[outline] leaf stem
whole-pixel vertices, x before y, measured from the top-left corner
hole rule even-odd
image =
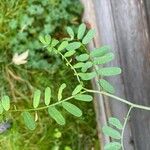
[[[131,106],[135,108],[136,108],[144,110],[149,110],[150,112],[150,107],[145,106],[132,103],[132,102],[127,101],[127,100],[113,95],[103,91],[99,91],[87,89],[85,89],[86,91],[92,93],[96,93],[104,95],[115,99],[121,102]]]
[[[129,114],[130,116],[131,110],[135,107],[131,106],[130,107],[125,118],[125,120],[123,126],[121,137],[121,142],[122,150],[124,150],[124,142],[123,137],[124,139],[124,134],[127,123],[127,122],[129,118]]]
[[[54,106],[61,104],[61,103],[69,100],[74,98],[76,95],[72,95],[74,96],[71,96],[62,100],[55,103],[51,104],[50,105],[37,108],[27,109],[20,109],[16,110],[18,109],[13,110],[9,110],[9,112],[19,112],[28,111],[28,112],[41,110]],[[87,91],[84,91],[80,93],[82,93],[82,94],[86,92]]]
[[[67,59],[61,52],[58,52],[67,63],[74,72],[75,76],[76,76],[79,83],[82,84],[82,83],[76,70]]]

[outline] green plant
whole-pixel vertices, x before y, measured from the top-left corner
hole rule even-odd
[[[29,97],[20,92],[23,89],[25,92],[26,90],[31,91],[34,85],[31,81],[35,81],[38,76],[34,76],[40,72],[44,76],[41,76],[41,80],[44,80],[46,78],[44,74],[48,73],[50,75],[54,74],[62,65],[61,59],[56,55],[48,53],[41,48],[40,43],[37,39],[39,34],[51,34],[56,37],[66,37],[65,29],[68,24],[74,28],[79,24],[82,11],[82,6],[78,0],[73,1],[71,0],[41,0],[43,1],[37,0],[1,0],[0,3],[0,64],[0,68],[2,76],[0,82],[4,83],[1,89],[1,93],[7,93],[15,99],[20,96],[20,99],[28,99]],[[27,50],[27,48],[30,52],[30,57],[27,64],[25,64],[22,68],[10,65],[7,64],[11,62],[12,57],[17,53],[21,53]],[[24,82],[25,84],[23,87],[19,82]],[[15,85],[15,89],[13,88]],[[75,8],[78,7],[78,9]]]
[[[48,35],[44,36],[40,36],[39,38],[43,45],[48,51],[50,53],[54,53],[59,56],[65,61],[67,66],[70,67],[77,79],[78,83],[74,89],[70,94],[71,95],[64,98],[63,93],[67,85],[64,83],[60,86],[57,92],[57,100],[53,98],[53,94],[50,87],[45,88],[44,92],[39,91],[41,90],[36,89],[33,96],[33,103],[31,108],[27,108],[17,109],[16,105],[10,107],[10,100],[9,96],[5,95],[2,96],[0,106],[0,114],[11,112],[9,113],[21,112],[21,115],[27,128],[33,131],[36,127],[36,124],[38,117],[39,112],[42,111],[47,110],[48,115],[53,119],[60,125],[65,125],[66,121],[62,113],[64,113],[64,110],[73,115],[79,118],[82,114],[82,111],[77,105],[78,102],[91,102],[93,98],[91,94],[96,93],[114,98],[116,100],[124,103],[130,106],[130,108],[127,114],[123,125],[118,119],[113,117],[108,119],[109,125],[103,127],[103,132],[108,136],[114,139],[114,141],[105,145],[104,149],[109,150],[119,150],[120,148],[124,149],[123,139],[124,135],[125,128],[130,114],[132,110],[136,108],[146,110],[150,110],[150,107],[143,106],[132,103],[126,100],[113,95],[115,92],[114,87],[104,78],[109,76],[113,76],[117,75],[121,73],[121,69],[117,67],[103,67],[103,65],[113,60],[114,58],[114,54],[110,52],[110,48],[107,46],[95,49],[90,52],[87,50],[86,45],[93,39],[95,32],[93,29],[86,31],[86,26],[83,24],[81,24],[78,29],[77,36],[74,32],[69,26],[67,29],[67,31],[70,37],[65,38],[60,41],[52,38]],[[101,90],[99,91],[88,89],[85,86],[85,82],[94,78],[97,77],[99,81],[97,81],[99,85]],[[79,53],[78,50],[80,47],[82,54]],[[37,117],[33,118],[33,114]]]

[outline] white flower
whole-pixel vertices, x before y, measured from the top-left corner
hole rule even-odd
[[[20,54],[20,55],[17,53],[15,53],[12,59],[12,62],[17,65],[19,65],[27,63],[27,58],[29,54],[29,50],[26,50],[26,51]]]

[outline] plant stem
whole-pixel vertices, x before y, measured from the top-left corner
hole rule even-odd
[[[71,96],[62,100],[55,103],[51,104],[50,105],[37,108],[27,109],[23,109],[13,110],[8,111],[10,112],[18,112],[29,111],[27,112],[32,111],[36,111],[41,110],[54,106],[61,104],[61,103],[69,100],[74,98],[76,95],[72,95],[74,96]],[[82,93],[82,94],[86,92],[87,91],[84,91],[80,93]]]
[[[121,137],[121,142],[122,150],[124,150],[124,140],[123,139],[125,130],[127,123],[127,122],[129,118],[129,114],[130,116],[131,110],[135,107],[131,106],[130,107],[125,118],[125,120],[123,126]]]
[[[64,55],[60,52],[58,52],[67,63],[74,72],[76,77],[77,77],[77,79],[80,84],[82,84],[81,80],[80,79],[76,70],[75,69],[67,59],[68,58],[64,57]]]
[[[85,89],[86,91],[92,93],[96,93],[104,95],[115,99],[126,104],[131,106],[135,108],[138,108],[144,110],[149,110],[150,112],[150,107],[145,106],[136,104],[133,103],[119,97],[113,95],[105,92],[103,91],[99,91],[93,90]]]

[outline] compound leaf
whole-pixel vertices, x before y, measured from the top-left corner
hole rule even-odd
[[[117,118],[111,117],[110,117],[108,121],[111,125],[115,126],[116,128],[121,130],[122,128],[123,130],[123,127],[121,123]]]
[[[121,134],[116,130],[106,125],[102,128],[102,130],[104,134],[109,136],[115,139],[121,139]]]
[[[82,41],[83,44],[88,44],[93,38],[95,34],[95,30],[94,29],[90,29],[85,36]]]
[[[83,23],[79,26],[78,31],[77,38],[80,39],[82,39],[85,33],[86,29],[86,25]]]
[[[91,95],[83,94],[79,94],[74,97],[77,101],[78,100],[88,102],[92,101],[93,97]]]
[[[37,127],[36,126],[35,122],[33,118],[29,112],[23,112],[22,114],[24,121],[25,124],[28,129],[33,130]]]
[[[117,67],[105,67],[107,68],[102,68],[98,70],[98,74],[102,76],[112,76],[117,75],[121,73],[121,69]]]
[[[104,150],[120,150],[121,148],[121,144],[118,142],[111,142],[109,143],[104,146]]]
[[[115,90],[113,86],[107,81],[103,79],[99,79],[101,80],[99,82],[101,87],[106,91],[113,94],[114,92],[115,94]]]
[[[59,102],[62,98],[62,93],[65,88],[66,88],[66,84],[64,82],[60,87],[58,91],[58,100]]]
[[[48,112],[51,118],[52,118],[60,125],[65,125],[65,120],[61,113],[53,106],[48,108]]]
[[[9,96],[5,95],[2,97],[1,103],[4,109],[4,110],[8,111],[10,108],[10,100]]]
[[[45,96],[44,97],[45,105],[49,105],[50,104],[51,96],[51,91],[50,87],[47,87],[45,90],[45,94],[44,92]]]
[[[37,108],[40,102],[41,92],[41,91],[37,89],[38,90],[35,90],[33,98],[33,107],[36,108]]]
[[[71,114],[77,117],[83,116],[82,115],[82,111],[76,106],[75,105],[68,102],[63,102],[62,104],[63,108],[69,112]]]

